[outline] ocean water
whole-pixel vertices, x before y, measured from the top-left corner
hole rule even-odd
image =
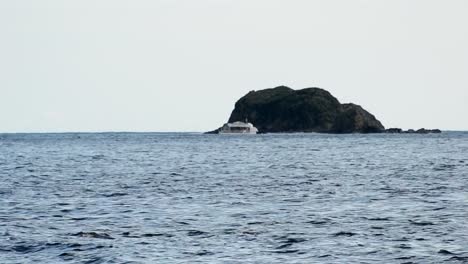
[[[273,134],[246,136],[209,135],[177,133],[27,134],[0,134],[0,263],[314,263],[468,263],[468,132],[445,132],[441,134],[418,135],[380,134],[359,135],[291,134]]]

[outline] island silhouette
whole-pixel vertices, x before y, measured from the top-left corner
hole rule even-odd
[[[278,86],[278,87],[255,91],[251,91],[241,98],[235,103],[235,107],[228,120],[228,123],[232,123],[246,120],[254,125],[260,133],[292,133],[297,132],[340,133],[440,133],[439,129],[424,129],[403,131],[401,128],[395,128],[385,129],[381,122],[372,114],[359,105],[351,103],[342,103],[329,92],[321,88],[314,87],[297,90],[292,89],[286,86]],[[206,133],[215,134],[219,133],[220,128]]]

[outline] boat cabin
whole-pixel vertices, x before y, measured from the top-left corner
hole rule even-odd
[[[224,124],[222,128],[219,131],[220,134],[256,134],[259,130],[251,124],[252,123],[246,123],[238,121],[238,122]]]

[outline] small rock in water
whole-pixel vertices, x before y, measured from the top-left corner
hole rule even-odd
[[[439,129],[429,129],[421,128],[417,130],[412,129],[404,130],[400,129],[402,128],[389,128],[384,130],[384,133],[390,133],[394,134],[395,133],[400,134],[398,133],[413,134],[422,134],[437,133],[441,133],[443,132]]]

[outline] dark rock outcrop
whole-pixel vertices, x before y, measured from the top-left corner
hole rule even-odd
[[[394,133],[413,134],[421,134],[438,133],[442,133],[442,131],[438,129],[428,129],[422,128],[417,130],[411,129],[407,130],[403,130],[400,128],[390,128],[383,131],[386,133]]]
[[[441,133],[441,130],[437,129],[430,129],[420,128],[422,129],[418,129],[416,132],[416,133],[421,134],[436,133]]]
[[[385,130],[385,133],[401,133],[404,131],[400,128],[389,128]]]
[[[378,133],[384,131],[384,126],[371,114],[358,105],[352,104],[342,104],[333,96],[328,91],[318,88],[308,88],[300,90],[294,90],[284,86],[274,88],[250,92],[235,103],[235,107],[228,122],[243,121],[247,119],[257,127],[261,133],[278,132],[309,132],[332,133]]]
[[[203,133],[206,134],[219,134],[219,132],[220,128],[210,131]]]

